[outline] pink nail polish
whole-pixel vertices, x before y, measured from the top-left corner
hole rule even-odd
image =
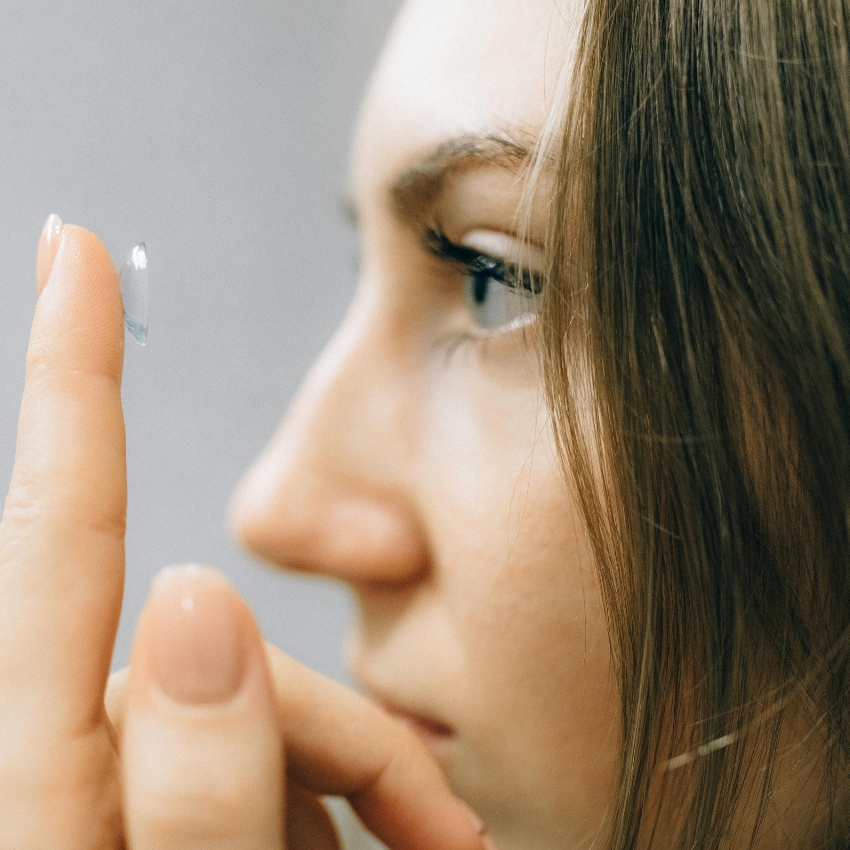
[[[154,582],[151,595],[153,640],[153,668],[162,692],[175,702],[194,705],[226,702],[239,691],[245,672],[245,643],[237,597],[223,577],[212,569],[190,566],[163,571]]]

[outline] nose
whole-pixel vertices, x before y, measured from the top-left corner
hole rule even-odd
[[[342,326],[311,371],[274,437],[238,486],[231,504],[230,519],[235,538],[259,558],[289,569],[328,575],[355,584],[407,584],[427,572],[427,545],[412,495],[411,473],[414,467],[415,415],[412,408],[411,377],[390,332],[366,297],[358,296]]]

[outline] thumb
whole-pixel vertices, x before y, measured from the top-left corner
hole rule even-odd
[[[137,632],[130,671],[122,753],[128,845],[135,850],[169,850],[250,848],[254,850],[279,850],[283,847],[284,811],[282,740],[263,645],[248,608],[220,573],[204,568],[188,567],[164,571],[156,580]]]

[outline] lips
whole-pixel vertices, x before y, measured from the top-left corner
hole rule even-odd
[[[436,757],[447,755],[446,749],[455,738],[455,732],[451,727],[433,718],[422,715],[401,707],[383,698],[373,697],[378,705],[387,713],[408,727]]]
[[[367,670],[361,659],[349,655],[349,668],[355,681],[359,684],[361,691],[386,713],[408,727],[441,762],[448,756],[448,748],[458,737],[455,729],[435,713],[416,704],[411,699],[399,698],[397,690],[384,687],[383,677],[374,676],[374,670]]]

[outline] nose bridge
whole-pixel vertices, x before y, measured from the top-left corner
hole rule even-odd
[[[279,436],[284,440],[302,442],[303,460],[326,468],[340,487],[349,479],[360,490],[379,490],[403,486],[404,470],[408,467],[411,425],[409,403],[411,375],[405,373],[404,357],[395,344],[389,329],[391,321],[379,301],[366,290],[358,294],[342,324],[310,372],[284,421]]]
[[[411,376],[405,374],[405,357],[395,348],[387,316],[382,313],[379,301],[361,288],[343,323],[308,376],[274,438],[240,485],[233,503],[232,518],[235,533],[246,546],[262,558],[295,569],[332,575],[353,582],[406,582],[425,568],[425,546],[410,487],[413,422]]]

